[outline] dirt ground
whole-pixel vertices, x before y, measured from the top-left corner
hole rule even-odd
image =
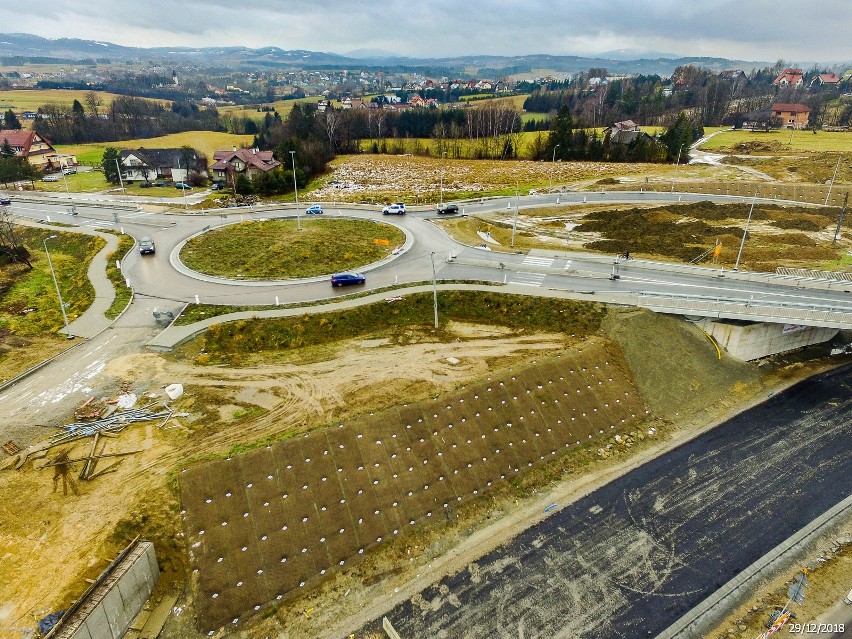
[[[285,433],[293,434],[373,409],[439,395],[499,369],[525,361],[537,353],[552,353],[572,346],[570,337],[557,334],[533,335],[495,327],[459,324],[449,327],[457,341],[438,341],[427,331],[410,330],[403,345],[382,335],[293,351],[237,368],[194,366],[198,348],[192,342],[174,356],[134,353],[108,363],[104,385],[93,394],[113,397],[123,381],[139,395],[156,394],[161,401],[163,385],[180,381],[188,391],[174,406],[189,416],[174,418],[160,428],[152,423],[133,425],[107,444],[107,451],[141,451],[125,457],[115,472],[89,482],[77,481],[80,496],[62,494],[62,481],[54,494],[52,469],[35,470],[29,462],[20,471],[0,471],[0,491],[11,498],[0,501],[0,638],[24,636],[40,617],[70,604],[128,541],[139,534],[154,541],[163,573],[158,592],[174,590],[184,596],[187,571],[174,478],[182,465],[240,449],[240,445]],[[538,492],[507,490],[478,501],[461,515],[451,531],[423,529],[387,547],[352,572],[344,572],[302,597],[275,608],[239,637],[263,637],[273,631],[284,637],[335,636],[334,631],[358,627],[396,598],[409,596],[435,577],[466,565],[487,549],[530,525],[540,515],[542,503],[574,499],[765,396],[768,389],[774,390],[838,362],[826,361],[804,364],[782,359],[756,373],[754,365],[727,364],[725,371],[714,370],[715,354],[690,358],[686,354],[706,350],[703,336],[689,336],[683,323],[666,318],[662,324],[643,312],[613,314],[607,333],[619,343],[658,344],[658,349],[624,350],[634,376],[664,385],[673,374],[661,362],[678,362],[684,387],[702,391],[683,413],[669,406],[666,395],[645,398],[649,405],[672,422],[658,422],[660,435],[633,447],[599,455],[591,450],[581,472]],[[181,599],[162,637],[197,637],[190,600]],[[717,398],[735,385],[739,392],[726,403]],[[88,441],[71,449],[72,458],[86,453]],[[710,383],[724,373],[725,383]]]

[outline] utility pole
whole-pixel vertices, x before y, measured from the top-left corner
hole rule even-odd
[[[434,317],[434,328],[438,330],[438,314],[437,293],[436,274],[434,256],[435,258],[435,252],[431,252],[431,260],[433,279],[433,295]]]
[[[183,199],[185,207],[185,211],[189,210],[188,209],[188,206],[186,198],[186,188],[181,188],[182,193],[183,195]],[[180,169],[180,158],[178,158],[177,161],[177,167],[179,171]],[[180,183],[185,187],[187,185],[186,184],[185,180]],[[188,175],[188,167],[187,169],[187,177]]]
[[[672,182],[671,192],[674,192],[675,182],[678,172],[680,159],[681,157],[682,151],[685,145],[684,142],[679,148],[674,175]]]
[[[295,150],[290,150],[291,157],[293,174],[294,184],[295,202],[297,210],[296,214],[297,220],[297,230],[301,230],[300,221],[300,216],[298,195],[298,191],[296,178],[295,161]]]
[[[60,160],[60,166],[63,177],[64,187],[65,185],[66,194],[69,200],[70,214],[71,216],[77,215],[76,209],[72,199],[70,195],[70,192],[67,180],[66,171],[67,165]]]
[[[65,328],[66,335],[68,340],[74,339],[73,335],[71,335],[68,326],[68,320],[64,304],[58,284],[58,282],[47,245],[47,240],[54,239],[58,236],[54,234],[44,239],[43,243],[52,277],[58,297]]]
[[[849,193],[847,192],[844,199],[844,204],[842,209],[840,215],[835,233],[833,239],[833,243],[836,243],[840,236],[841,225],[847,209],[847,205],[849,196]]]
[[[439,210],[443,204],[443,184],[444,170],[445,160],[447,152],[445,150],[442,154],[442,158],[440,178],[440,197]]]
[[[742,238],[738,253],[733,271],[738,271],[738,268],[743,250],[745,241],[753,211],[756,202],[757,194],[756,190],[750,209],[747,219]]]

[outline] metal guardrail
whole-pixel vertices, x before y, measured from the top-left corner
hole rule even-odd
[[[798,268],[776,267],[776,273],[780,275],[817,280],[823,280],[843,282],[852,282],[852,272],[822,271]]]
[[[752,302],[726,299],[714,299],[638,294],[637,305],[657,312],[698,315],[730,319],[737,319],[778,323],[792,323],[804,325],[846,329],[852,328],[852,311],[820,306],[809,306],[785,304],[769,304],[762,302],[756,304]]]

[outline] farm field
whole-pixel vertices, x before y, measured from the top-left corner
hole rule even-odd
[[[805,152],[823,153],[828,152],[842,152],[847,153],[852,151],[852,132],[835,132],[819,131],[815,134],[809,130],[774,130],[767,132],[736,130],[725,130],[700,145],[700,150],[712,152],[724,152],[737,154],[760,155],[772,154],[787,155]]]
[[[280,114],[285,119],[295,103],[307,103],[314,104],[321,100],[321,96],[314,96],[312,97],[301,98],[290,100],[277,100],[273,102],[260,103],[248,105],[228,105],[216,107],[221,116],[226,116],[240,118],[244,117],[261,123],[267,113],[257,109],[263,107],[268,107],[272,108]]]
[[[25,111],[35,111],[40,107],[46,104],[63,104],[70,107],[75,99],[79,101],[85,105],[85,96],[89,91],[64,89],[15,89],[11,90],[0,90],[0,109],[4,110],[11,109],[18,115]],[[103,103],[101,108],[106,109],[113,100],[120,96],[107,92],[95,91],[99,98]],[[26,121],[22,120],[22,124]]]
[[[222,149],[229,149],[236,144],[237,148],[252,144],[253,135],[238,135],[220,132],[206,131],[189,131],[159,137],[119,141],[107,143],[99,143],[75,145],[57,145],[56,149],[61,152],[76,155],[79,163],[92,166],[100,164],[103,156],[104,149],[109,146],[121,149],[133,149],[142,147],[151,148],[178,148],[185,145],[191,146],[208,157],[212,161],[214,151]]]

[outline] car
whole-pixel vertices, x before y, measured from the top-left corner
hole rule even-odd
[[[450,203],[441,203],[437,205],[437,214],[459,214],[459,209],[458,205]]]
[[[187,190],[192,189],[192,186],[184,182],[177,182],[173,185],[176,189]]]
[[[139,250],[141,255],[151,254],[155,254],[155,244],[153,240],[149,237],[142,237],[139,242]]]
[[[850,605],[852,605],[852,591],[851,589],[844,599],[845,604]]]
[[[77,172],[76,168],[70,167],[66,167],[62,169],[63,176],[64,175],[69,175],[76,174]]]
[[[59,181],[59,177],[55,175],[47,175],[42,178],[42,181],[49,182],[55,182]]]
[[[154,182],[153,185],[155,187],[164,187],[168,186],[168,184],[164,182],[158,181],[159,182]]]
[[[337,287],[346,285],[365,284],[366,279],[364,274],[355,272],[345,272],[332,275],[331,280],[331,285]]]
[[[382,213],[385,215],[404,215],[406,212],[405,208],[405,204],[401,202],[397,202],[383,208]]]
[[[309,207],[305,210],[305,214],[323,214],[324,212],[321,206],[317,204],[316,204]]]
[[[212,191],[219,191],[224,189],[225,188],[225,184],[221,182],[213,182],[210,187]]]
[[[8,199],[10,198],[4,196],[0,196],[0,206],[6,206],[11,205],[11,199]]]
[[[140,188],[149,188],[153,187],[153,184],[149,182],[144,182],[139,185]]]

